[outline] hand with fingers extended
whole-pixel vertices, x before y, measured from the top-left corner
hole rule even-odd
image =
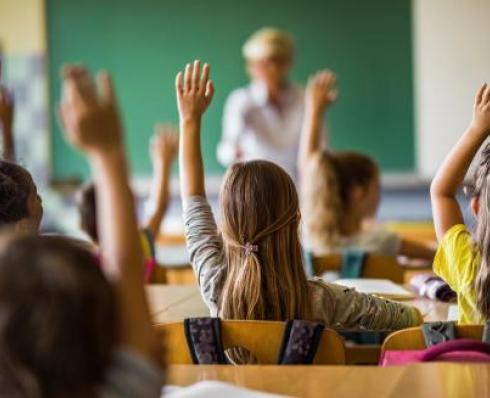
[[[178,150],[179,137],[178,136],[178,130],[174,125],[168,124],[155,124],[155,132],[151,140],[150,147],[150,152],[153,164],[157,167],[164,166],[170,166],[175,158]]]
[[[473,116],[472,120],[471,125],[479,131],[484,134],[490,134],[490,86],[485,82],[479,89],[475,97],[473,112]]]
[[[196,60],[193,64],[187,64],[184,73],[178,72],[176,79],[176,87],[178,108],[181,121],[199,121],[212,100],[214,89],[212,82],[209,79],[209,73],[210,69],[208,64],[204,64],[201,73],[200,61]]]
[[[61,122],[64,128],[66,137],[74,146],[88,155],[106,153],[111,150],[123,148],[122,130],[114,91],[110,77],[107,72],[100,72],[97,76],[97,85],[89,73],[84,67],[76,66],[66,66],[62,72],[62,98],[59,110]]]
[[[334,73],[329,70],[323,70],[310,77],[306,91],[306,104],[307,108],[315,112],[322,113],[332,104],[336,101],[338,94],[336,87],[336,77]]]

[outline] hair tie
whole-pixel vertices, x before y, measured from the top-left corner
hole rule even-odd
[[[247,242],[244,247],[245,253],[245,254],[247,257],[251,255],[253,253],[257,253],[259,248],[258,249],[258,245],[255,245],[249,242]]]

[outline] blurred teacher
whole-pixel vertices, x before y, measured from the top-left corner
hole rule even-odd
[[[252,81],[248,86],[234,90],[229,96],[225,105],[223,120],[223,135],[217,151],[218,160],[225,166],[241,160],[264,159],[272,161],[280,165],[294,178],[296,174],[296,164],[304,106],[303,89],[288,82],[288,74],[292,65],[294,53],[293,37],[288,33],[272,28],[264,28],[253,34],[243,46],[243,53],[246,63],[246,69]]]

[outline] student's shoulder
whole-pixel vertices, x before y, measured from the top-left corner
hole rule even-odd
[[[160,397],[163,378],[163,372],[161,368],[155,364],[131,351],[125,349],[121,349],[114,353],[111,364],[106,374],[106,379],[104,384],[99,390],[99,396],[103,398],[116,397],[123,398],[128,397]]]
[[[461,240],[472,243],[473,239],[471,233],[467,226],[464,224],[455,224],[444,233],[441,243],[448,241]]]
[[[398,235],[395,233],[381,226],[376,226],[372,228],[367,230],[362,233],[365,238],[369,240],[379,240],[381,241],[394,239],[398,239]]]
[[[468,286],[473,284],[475,275],[479,267],[480,259],[480,254],[471,233],[464,224],[457,224],[448,229],[439,243],[439,246],[435,256],[433,268],[436,273],[448,282],[453,289],[458,291],[461,286]]]
[[[478,251],[475,242],[471,233],[467,227],[463,223],[454,225],[446,231],[442,239],[440,240],[438,252],[444,252],[447,254],[451,253],[454,255],[464,255],[473,257]]]
[[[363,233],[363,238],[365,243],[372,251],[387,255],[394,256],[399,252],[401,241],[400,237],[395,233],[387,229],[380,227],[368,230]]]

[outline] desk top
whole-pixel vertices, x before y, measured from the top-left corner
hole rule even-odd
[[[198,286],[148,285],[147,290],[151,311],[155,322],[159,323],[177,321],[190,317],[209,316],[209,312],[200,294]],[[442,302],[419,297],[415,299],[402,301],[405,303],[413,305],[419,309],[427,322],[440,321],[446,321],[448,316],[449,304]]]
[[[404,367],[391,367],[381,368],[377,367],[329,366],[216,366],[174,365],[169,366],[167,372],[167,384],[185,386],[204,380],[217,380],[260,391],[297,397],[346,397],[379,398],[390,397],[394,398],[417,397],[445,398],[452,397],[478,398],[490,396],[490,369],[489,365],[432,363],[433,364],[417,364]]]

